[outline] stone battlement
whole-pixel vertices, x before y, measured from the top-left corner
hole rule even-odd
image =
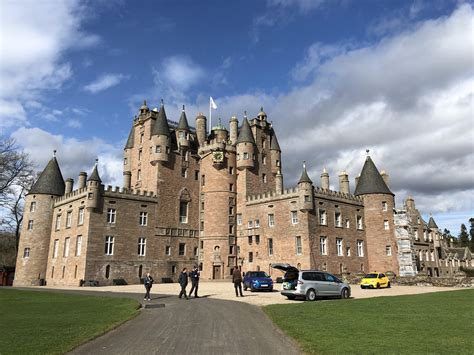
[[[322,187],[314,187],[314,193],[316,198],[325,198],[329,197],[332,198],[336,198],[349,201],[352,202],[362,203],[363,202],[362,198],[354,195],[332,190],[320,188]]]

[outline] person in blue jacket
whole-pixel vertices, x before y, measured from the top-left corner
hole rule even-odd
[[[189,293],[189,296],[192,296],[194,290],[194,296],[195,298],[199,298],[198,294],[197,296],[199,283],[200,273],[197,266],[195,264],[192,270],[189,274],[189,275],[191,279],[192,287]]]
[[[187,269],[185,266],[179,276],[178,281],[181,287],[181,290],[179,294],[179,298],[181,298],[183,295],[187,300],[188,298],[186,293],[186,289],[188,282],[188,278]]]
[[[150,295],[150,291],[152,287],[154,281],[149,272],[148,272],[145,277],[144,280],[144,284],[146,291],[146,293],[144,299],[150,301],[151,299]]]

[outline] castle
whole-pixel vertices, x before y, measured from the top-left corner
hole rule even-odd
[[[391,271],[402,276],[421,274],[436,276],[452,275],[462,266],[472,266],[473,262],[469,249],[451,248],[432,218],[426,224],[410,196],[401,208],[396,209],[394,196],[389,187],[387,174],[379,172],[370,156],[366,156],[354,193],[350,192],[348,173],[339,173],[339,191],[331,191],[328,171],[322,171],[320,184],[314,184],[304,166],[297,186],[285,189],[283,184],[281,151],[276,134],[263,109],[252,119],[244,117],[240,125],[235,116],[230,119],[228,130],[220,123],[207,132],[207,117],[199,113],[195,120],[195,128],[189,126],[184,107],[178,123],[168,120],[163,103],[159,109],[150,110],[145,101],[134,120],[124,149],[123,188],[102,185],[97,162],[90,175],[80,172],[75,190],[72,178],[64,180],[57,159],[53,156],[26,197],[14,285],[81,285],[88,282],[110,285],[118,282],[137,283],[149,270],[158,281],[176,281],[180,269],[198,264],[203,280],[227,279],[236,267],[245,271],[262,269],[276,278],[278,271],[271,268],[272,263],[285,262],[303,269],[320,269],[339,274],[379,271]]]

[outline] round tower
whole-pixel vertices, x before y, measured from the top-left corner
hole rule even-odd
[[[238,134],[238,120],[236,116],[232,116],[229,122],[230,130],[230,140],[232,145],[235,145],[237,140]]]
[[[202,113],[198,113],[200,114],[196,117],[196,133],[198,142],[200,147],[203,147],[205,143],[207,135],[207,119]]]
[[[299,205],[300,211],[309,211],[314,209],[314,201],[313,184],[307,173],[305,161],[303,164],[303,170],[300,178],[298,182]]]
[[[245,115],[236,143],[237,153],[237,169],[241,170],[246,169],[250,169],[254,168],[255,164],[254,158],[255,156],[255,141],[248,121]]]
[[[100,194],[101,184],[101,180],[97,169],[98,161],[96,158],[96,162],[93,170],[90,176],[87,181],[87,195],[86,208],[91,209],[97,209],[100,205],[100,201],[101,197]]]
[[[157,119],[152,128],[151,138],[152,144],[152,151],[150,161],[153,165],[159,162],[166,162],[169,160],[169,156],[171,149],[171,141],[170,137],[171,135],[165,111],[164,105],[162,101],[158,115]]]
[[[322,173],[321,174],[321,185],[322,189],[330,190],[329,189],[329,175],[326,169],[327,168],[324,168]]]

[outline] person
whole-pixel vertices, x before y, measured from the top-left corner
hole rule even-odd
[[[232,281],[234,284],[234,285],[236,296],[237,297],[239,296],[238,291],[239,291],[241,297],[243,297],[242,288],[242,275],[240,269],[236,267],[236,268],[233,269],[232,276]]]
[[[151,288],[154,281],[149,272],[148,272],[145,277],[144,280],[144,284],[146,291],[146,293],[144,299],[149,301],[151,300],[150,293]]]
[[[198,294],[197,296],[199,283],[200,273],[197,266],[195,264],[194,266],[189,276],[190,276],[192,284],[192,287],[189,293],[189,296],[192,296],[194,290],[194,296],[195,298],[199,298]]]
[[[179,298],[180,298],[184,295],[185,298],[188,299],[186,292],[186,288],[188,283],[188,278],[187,269],[185,266],[179,276],[178,281],[181,287],[181,290],[179,294]]]

